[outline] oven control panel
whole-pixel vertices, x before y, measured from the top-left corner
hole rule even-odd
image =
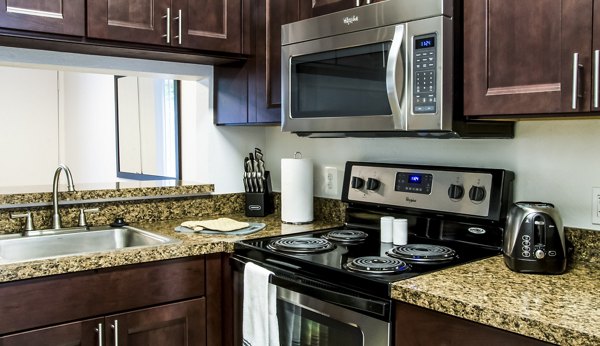
[[[346,166],[343,197],[343,201],[383,205],[387,205],[392,207],[417,209],[435,212],[441,212],[482,217],[489,217],[491,211],[497,209],[500,203],[499,194],[501,194],[505,171],[495,169],[461,168],[391,164],[355,163],[349,162]]]

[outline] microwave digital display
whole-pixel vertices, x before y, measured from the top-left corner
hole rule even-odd
[[[435,47],[435,38],[433,37],[426,37],[428,38],[416,39],[415,42],[416,49],[426,48],[430,48]]]

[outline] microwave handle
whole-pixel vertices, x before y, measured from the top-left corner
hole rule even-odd
[[[386,87],[391,110],[394,116],[401,115],[400,102],[400,98],[404,90],[404,74],[405,74],[401,52],[402,42],[404,38],[405,27],[404,23],[396,26],[388,58],[386,72]],[[400,124],[405,128],[406,119],[401,119]]]

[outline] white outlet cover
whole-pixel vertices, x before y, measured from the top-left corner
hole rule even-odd
[[[327,195],[333,196],[337,196],[338,190],[338,171],[336,167],[325,167],[325,191]]]
[[[593,187],[592,198],[592,224],[600,225],[600,187]]]

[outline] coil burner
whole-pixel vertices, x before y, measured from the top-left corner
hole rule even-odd
[[[294,238],[283,238],[272,241],[267,245],[267,248],[277,251],[290,253],[303,254],[309,254],[329,251],[335,248],[335,245],[326,239],[321,238],[303,237],[296,237]]]
[[[456,256],[455,250],[445,246],[426,244],[409,244],[407,245],[397,246],[388,251],[386,254],[392,257],[400,259],[408,262],[437,264],[452,261]]]
[[[356,258],[346,264],[345,268],[351,271],[373,274],[396,274],[410,269],[409,265],[402,261],[394,258],[375,256],[365,256]]]
[[[358,243],[364,242],[367,238],[368,234],[362,231],[356,230],[337,230],[326,233],[328,234],[323,235],[323,238],[333,241],[349,244]]]

